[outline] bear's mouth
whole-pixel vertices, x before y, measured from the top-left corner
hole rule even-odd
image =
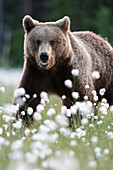
[[[40,62],[40,65],[45,68],[46,67],[48,66],[48,63],[44,62]]]

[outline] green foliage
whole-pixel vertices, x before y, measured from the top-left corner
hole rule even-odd
[[[19,21],[15,21],[13,25],[15,25],[13,28],[13,30],[11,44],[10,60],[10,66],[17,67],[23,66],[23,62],[24,58],[23,53],[24,53],[23,46],[24,35],[23,30],[21,26],[21,22],[20,24]]]
[[[20,11],[21,11],[20,1],[18,0],[16,1],[4,1],[4,25],[8,25],[8,26],[11,31],[11,41],[9,45],[10,45],[10,53],[9,60],[7,61],[3,61],[6,62],[6,68],[7,66],[7,65],[11,67],[18,67],[23,66],[23,42],[24,36],[22,26],[21,15]]]
[[[98,34],[100,34],[104,37],[107,37],[110,43],[113,45],[113,11],[111,7],[113,4],[113,2],[105,0],[106,1],[102,0],[85,0],[87,1],[81,0],[82,1],[76,0],[69,0],[71,1],[65,0],[59,0],[53,1],[55,0],[51,0],[46,4],[50,11],[51,11],[47,17],[51,17],[50,18],[55,20],[61,18],[66,15],[68,15],[72,21],[71,30],[81,31],[87,30],[92,31]]]
[[[101,9],[96,11],[96,16],[97,20],[94,21],[94,27],[96,31],[102,35],[104,35],[104,37],[107,37],[109,41],[113,44],[113,21],[112,12],[106,7],[102,6]]]

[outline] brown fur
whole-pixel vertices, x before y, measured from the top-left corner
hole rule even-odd
[[[112,78],[113,76],[113,50],[109,43],[105,40],[99,36],[93,33],[88,31],[80,32],[70,32],[70,21],[68,17],[64,17],[64,18],[55,22],[41,23],[32,19],[30,16],[26,16],[23,21],[23,24],[25,32],[24,52],[25,56],[25,62],[23,74],[19,87],[25,87],[26,93],[31,96],[35,93],[37,94],[37,98],[33,100],[29,105],[35,110],[37,105],[40,101],[40,92],[45,91],[48,93],[52,93],[56,94],[60,96],[65,95],[71,100],[72,100],[71,94],[71,90],[64,86],[64,82],[67,78],[73,81],[73,78],[70,71],[74,68],[79,69],[80,75],[76,78],[75,91],[78,91],[80,95],[80,100],[83,100],[84,95],[88,95],[91,100],[91,94],[92,90],[96,90],[98,94],[100,88],[106,88],[106,94],[105,96],[109,103],[113,105],[113,97],[112,93],[113,89],[113,82]],[[40,57],[41,52],[47,52],[49,55],[48,65],[44,68],[41,64]],[[100,79],[94,81],[91,76],[91,75],[94,70],[99,71],[100,75]],[[64,99],[63,103],[69,107],[72,104],[68,101]],[[87,91],[84,87],[87,83],[90,87]],[[41,45],[37,45],[37,40],[41,41]],[[51,46],[50,42],[54,40],[55,44]],[[16,103],[16,99],[14,99],[14,103]]]

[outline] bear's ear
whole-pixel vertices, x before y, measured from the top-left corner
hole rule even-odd
[[[28,15],[26,15],[23,19],[23,26],[26,33],[28,33],[37,25],[38,25],[39,22],[34,20]]]
[[[64,18],[57,21],[56,24],[61,28],[63,32],[67,32],[70,28],[70,21],[69,17],[65,16]]]

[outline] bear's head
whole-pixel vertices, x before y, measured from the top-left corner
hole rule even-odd
[[[55,22],[50,22],[40,23],[39,21],[35,20],[34,20],[29,16],[28,15],[24,17],[23,21],[23,25],[25,32],[25,38],[24,47],[25,59],[32,57],[32,58],[40,69],[45,69],[47,70],[53,68],[51,67],[55,67],[55,65],[61,64],[66,60],[67,62],[70,55],[69,55],[71,50],[69,36],[68,38],[68,33],[70,29],[70,22],[69,17],[64,16],[66,17]]]

